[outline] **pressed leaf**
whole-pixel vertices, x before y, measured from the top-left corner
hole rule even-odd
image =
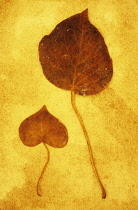
[[[68,140],[68,136],[66,127],[56,118],[52,115],[50,114],[46,108],[46,106],[43,106],[39,111],[34,114],[30,116],[22,122],[19,128],[19,132],[20,138],[25,145],[28,146],[32,147],[37,145],[41,143],[42,142],[47,144],[53,147],[57,148],[61,148],[65,146],[67,144]]]
[[[92,151],[91,143],[81,115],[78,110],[75,103],[75,94],[84,95],[93,95],[98,93],[104,89],[107,86],[111,79],[113,74],[113,70],[112,61],[109,54],[108,50],[103,37],[97,29],[90,22],[88,18],[88,10],[86,10],[81,13],[75,15],[65,20],[58,24],[55,28],[50,34],[43,37],[39,44],[39,58],[45,77],[54,85],[62,89],[71,91],[71,100],[72,106],[77,116],[83,131],[87,144],[90,157],[90,160],[95,176],[96,177],[102,192],[102,198],[106,198],[106,192],[99,175],[95,165],[95,162]]]
[[[39,57],[43,70],[43,72],[46,77],[51,83],[60,88],[73,91],[75,93],[82,95],[91,95],[96,94],[103,90],[112,78],[113,71],[111,59],[103,37],[97,29],[89,22],[88,17],[88,10],[86,10],[81,13],[75,15],[65,20],[58,24],[55,28],[50,34],[43,37],[39,44]]]

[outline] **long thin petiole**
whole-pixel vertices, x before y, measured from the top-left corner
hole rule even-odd
[[[75,95],[74,91],[71,91],[71,100],[72,106],[77,116],[83,131],[84,135],[86,139],[87,144],[90,157],[90,161],[94,172],[96,178],[99,184],[102,191],[102,198],[105,199],[106,197],[106,192],[104,187],[100,179],[98,172],[96,168],[94,159],[92,151],[92,147],[91,146],[89,137],[84,124],[82,117],[79,112],[76,106],[75,101]]]
[[[42,197],[41,189],[40,184],[42,178],[46,168],[49,162],[50,158],[50,153],[48,148],[46,144],[44,144],[45,147],[47,151],[47,160],[44,166],[39,178],[37,184],[37,192],[38,196],[41,196]]]

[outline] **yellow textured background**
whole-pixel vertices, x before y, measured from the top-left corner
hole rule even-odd
[[[136,171],[137,167],[138,125],[138,88],[137,84],[138,78],[138,48],[137,44],[138,40],[138,8],[136,0],[105,0],[77,1],[30,0],[0,0],[0,20],[1,48],[0,52],[1,102],[0,127],[1,125],[0,148],[0,210],[35,209],[60,210],[138,210],[138,193],[136,190],[138,176]],[[77,104],[82,115],[93,146],[94,155],[99,173],[107,192],[107,199],[101,200],[101,192],[92,172],[85,140],[78,121],[75,114],[72,109],[70,101],[70,92],[59,89],[47,81],[43,75],[41,67],[38,58],[38,44],[43,36],[50,33],[58,23],[65,19],[86,9],[89,8],[89,18],[92,24],[94,24],[103,35],[113,61],[114,69],[113,79],[107,89],[97,95],[86,97],[77,96]],[[46,150],[42,144],[34,148],[30,148],[23,145],[18,136],[18,128],[20,124],[25,118],[39,110],[45,104],[48,110],[65,124],[68,130],[69,136],[69,143],[65,148],[61,149],[50,148],[51,155],[51,159],[41,184],[42,185],[43,197],[41,198],[36,195],[36,183],[47,157]]]

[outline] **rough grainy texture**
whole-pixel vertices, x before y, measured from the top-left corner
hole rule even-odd
[[[138,210],[138,204],[137,202],[138,196],[136,189],[137,185],[137,150],[138,128],[137,104],[138,100],[137,91],[138,71],[137,54],[138,50],[136,45],[138,37],[137,18],[137,5],[135,0],[118,0],[114,1],[108,0],[78,1],[47,1],[24,0],[4,1],[0,1],[0,16],[1,48],[0,55],[1,59],[0,63],[1,67],[1,118],[0,165],[2,170],[0,170],[0,209],[5,210],[35,209],[60,210],[78,210],[82,209],[91,210]],[[42,72],[38,54],[38,45],[42,37],[50,33],[57,24],[63,20],[73,15],[84,11],[87,7],[89,11],[89,20],[100,32],[104,38],[113,62],[114,70],[114,75],[108,87],[99,94],[85,97],[79,96],[76,99],[90,137],[97,166],[100,175],[107,192],[107,198],[102,201],[100,190],[92,173],[88,151],[82,131],[70,104],[70,92],[56,87],[46,80]],[[36,147],[25,147],[20,140],[18,134],[18,129],[21,122],[32,113],[37,112],[45,103],[49,111],[67,127],[69,135],[69,141],[66,147],[61,149],[50,148],[51,156],[51,160],[45,173],[42,184],[43,198],[38,197],[36,193],[36,183],[47,157],[45,149],[41,144]]]
[[[113,71],[112,62],[105,44],[104,39],[97,29],[89,22],[88,17],[88,9],[87,9],[81,13],[75,15],[64,20],[56,26],[54,30],[50,34],[43,37],[39,45],[39,55],[44,74],[49,81],[53,84],[60,88],[73,91],[78,94],[83,95],[91,95],[96,94],[103,90],[108,84],[112,77]]]

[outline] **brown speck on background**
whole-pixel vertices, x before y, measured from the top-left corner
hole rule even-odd
[[[101,0],[93,1],[86,0],[68,1],[67,0],[59,1],[44,0],[40,1],[31,0],[9,1],[4,0],[0,2],[1,59],[0,63],[1,67],[0,77],[1,79],[1,120],[0,163],[1,168],[0,173],[0,209],[4,210],[21,209],[79,210],[81,209],[112,210],[116,210],[129,209],[134,210],[138,209],[137,197],[137,179],[136,175],[137,167],[137,141],[138,137],[137,132],[138,123],[137,110],[138,93],[137,82],[137,37],[138,33],[137,22],[137,6],[135,0],[129,1],[126,0],[122,1]],[[38,43],[45,34],[49,34],[58,23],[65,19],[86,9],[89,8],[89,20],[100,32],[103,36],[113,61],[114,69],[114,76],[108,88],[98,95],[87,97],[78,97],[79,108],[84,117],[84,121],[92,140],[97,167],[107,190],[107,200],[102,200],[100,196],[100,190],[92,173],[87,152],[87,148],[79,123],[75,117],[70,105],[70,93],[54,86],[47,81],[42,72],[38,56]],[[22,120],[38,110],[43,104],[47,105],[49,111],[67,127],[69,136],[69,141],[67,146],[61,150],[51,148],[51,161],[45,174],[42,187],[43,193],[43,197],[38,197],[35,192],[35,186],[36,182],[47,156],[42,145],[32,148],[24,146],[21,142],[18,135],[18,128]],[[65,56],[66,61],[69,58]]]

